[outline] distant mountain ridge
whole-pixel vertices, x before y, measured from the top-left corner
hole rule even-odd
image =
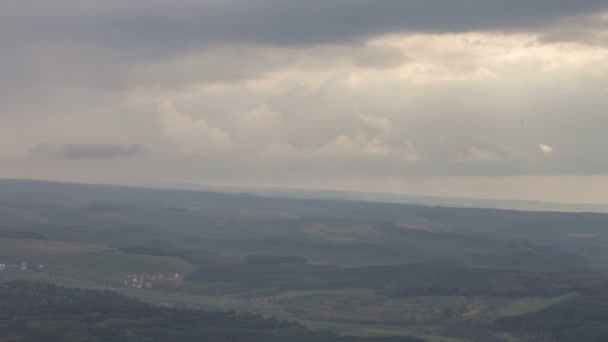
[[[6,191],[40,193],[41,187],[45,192],[52,191],[59,191],[64,194],[71,191],[78,192],[80,187],[95,187],[99,190],[120,189],[138,189],[144,191],[184,191],[221,193],[228,194],[251,195],[274,198],[310,199],[383,203],[460,208],[494,209],[524,211],[559,212],[585,212],[608,213],[608,203],[566,203],[529,200],[505,199],[489,199],[475,198],[430,196],[420,195],[332,190],[284,188],[262,187],[215,186],[192,183],[168,183],[133,185],[103,184],[77,183],[22,179],[0,179],[0,197],[6,195]]]
[[[320,199],[339,200],[403,204],[463,208],[498,209],[524,211],[585,212],[608,213],[608,203],[568,203],[510,199],[492,199],[457,197],[432,196],[374,192],[364,192],[340,190],[304,189],[291,188],[211,186],[188,183],[173,183],[166,188],[175,188],[191,190],[199,190],[236,193],[247,193],[269,197],[304,199]]]

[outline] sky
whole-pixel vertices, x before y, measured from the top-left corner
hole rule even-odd
[[[566,202],[608,202],[608,2],[604,0],[264,0],[4,0],[0,4],[0,178],[26,178],[116,184],[192,184],[329,189],[485,198],[533,199]]]

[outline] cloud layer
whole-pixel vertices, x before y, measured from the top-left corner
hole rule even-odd
[[[608,5],[603,1],[542,0],[538,1],[348,0],[294,2],[273,0],[181,1],[60,1],[6,2],[0,12],[0,74],[0,99],[4,104],[0,117],[0,176],[107,182],[163,181],[329,187],[422,192],[444,188],[446,195],[480,195],[500,197],[498,182],[519,178],[524,179],[519,197],[533,198],[557,178],[580,177],[594,182],[608,174],[608,162],[605,158],[608,97]],[[568,200],[557,195],[549,199]]]

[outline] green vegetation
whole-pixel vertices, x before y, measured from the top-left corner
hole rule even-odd
[[[49,264],[62,265],[66,263],[70,263],[75,260],[92,258],[110,250],[106,247],[95,245],[85,242],[48,240],[15,238],[4,238],[0,237],[0,262],[10,263],[27,262],[31,264]]]
[[[535,312],[541,311],[554,305],[581,298],[582,296],[577,293],[573,293],[546,299],[542,298],[528,298],[517,300],[500,310],[499,315],[502,316],[517,316]]]
[[[502,318],[497,321],[497,326],[508,329],[517,329],[521,335],[529,339],[535,338],[539,341],[553,339],[566,342],[598,342],[608,340],[608,299],[604,297],[588,297],[569,301],[554,305],[540,311],[519,316]]]
[[[117,249],[126,253],[146,255],[155,256],[164,256],[175,257],[188,258],[194,255],[213,255],[214,253],[204,251],[196,250],[192,250],[173,247],[173,246],[163,243],[155,245],[150,244],[146,245],[142,245],[124,246]]]
[[[416,335],[430,341],[514,342],[521,341],[565,341],[578,334],[591,340],[603,338],[603,324],[586,315],[593,310],[601,310],[608,292],[606,285],[608,257],[608,214],[524,212],[497,210],[431,207],[350,201],[268,198],[250,195],[187,191],[172,191],[84,185],[0,180],[0,262],[12,266],[0,272],[0,281],[33,280],[89,289],[109,289],[156,306],[185,310],[235,310],[234,317],[248,317],[247,313],[296,321],[308,327],[350,335],[375,337]],[[47,329],[52,325],[72,329],[86,334],[108,328],[128,340],[131,332],[114,327],[112,319],[95,312],[103,323],[100,327],[66,317],[67,322],[29,323]],[[126,275],[176,275],[178,280],[126,288]],[[137,330],[139,318],[119,323]],[[22,261],[30,264],[25,272],[17,267]],[[565,308],[574,310],[576,317],[567,316]],[[17,333],[10,338],[26,337]],[[83,311],[83,317],[93,317]]]
[[[296,290],[363,289],[373,290],[380,295],[396,298],[412,296],[438,295],[447,296],[486,296],[510,298],[533,297],[552,297],[566,294],[577,290],[591,292],[598,291],[603,281],[593,279],[573,278],[555,274],[501,271],[468,268],[456,266],[424,263],[392,266],[371,266],[359,268],[339,268],[332,266],[327,266],[304,264],[252,264],[245,261],[228,264],[223,263],[202,265],[196,272],[189,274],[187,280],[206,284],[200,290],[212,288],[214,283],[221,284],[222,292],[213,294],[227,294],[271,288],[284,291]]]
[[[0,339],[4,341],[191,341],[310,341],[337,342],[392,341],[415,342],[420,340],[408,337],[394,338],[376,338],[372,339],[341,337],[330,333],[314,332],[300,325],[252,314],[243,314],[171,309],[149,306],[108,291],[85,290],[62,288],[47,284],[27,282],[14,282],[0,285]]]
[[[32,232],[18,231],[13,231],[1,230],[0,228],[0,238],[19,239],[34,239],[43,240],[47,238],[42,234]]]

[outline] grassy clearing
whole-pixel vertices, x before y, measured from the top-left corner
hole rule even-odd
[[[307,326],[317,330],[326,330],[335,332],[342,335],[368,337],[397,336],[412,336],[417,334],[413,330],[406,327],[394,326],[372,325],[331,322],[308,320],[302,320],[301,322]]]
[[[80,242],[67,242],[48,240],[0,238],[0,263],[16,264],[26,261],[32,270],[39,265],[45,265],[44,271],[53,277],[52,282],[61,282],[68,286],[109,285],[117,286],[121,284],[127,274],[134,273],[161,273],[165,274],[186,273],[194,271],[198,266],[179,258],[130,254],[97,245]],[[20,276],[28,278],[33,275],[23,274]],[[5,276],[13,272],[7,271]]]
[[[279,294],[279,297],[283,299],[301,297],[315,295],[350,295],[373,296],[375,293],[375,291],[367,289],[359,289],[354,288],[350,289],[326,289],[320,290],[298,291],[284,291]]]
[[[228,311],[233,310],[239,312],[250,312],[262,314],[269,317],[275,317],[292,321],[296,321],[297,317],[282,310],[281,307],[269,302],[254,302],[226,297],[217,297],[203,296],[182,292],[176,292],[157,290],[140,290],[123,288],[116,291],[135,299],[155,305],[178,307],[216,311]]]
[[[498,333],[500,334],[496,334],[496,336],[502,338],[507,342],[523,342],[522,340],[514,337],[511,334],[507,333]]]
[[[27,262],[31,264],[35,264],[62,263],[81,258],[88,258],[108,251],[109,249],[103,247],[81,242],[66,242],[50,240],[24,239],[0,238],[0,260],[9,263]]]
[[[123,275],[130,273],[185,273],[193,271],[197,268],[195,265],[176,257],[165,257],[142,255],[125,253],[113,250],[113,251],[91,258],[81,263],[78,267],[94,270],[97,272],[116,273]]]
[[[354,327],[346,332],[345,334],[354,336],[363,337],[380,337],[393,336],[397,337],[402,336],[415,336],[409,330],[392,327],[376,326],[364,326],[362,327]]]
[[[471,340],[462,338],[433,335],[425,335],[420,337],[428,341],[429,342],[472,342]]]
[[[502,308],[498,313],[498,317],[513,316],[523,315],[524,314],[541,311],[551,306],[576,299],[581,297],[581,295],[577,293],[573,293],[547,299],[537,298],[529,298],[517,300]]]

